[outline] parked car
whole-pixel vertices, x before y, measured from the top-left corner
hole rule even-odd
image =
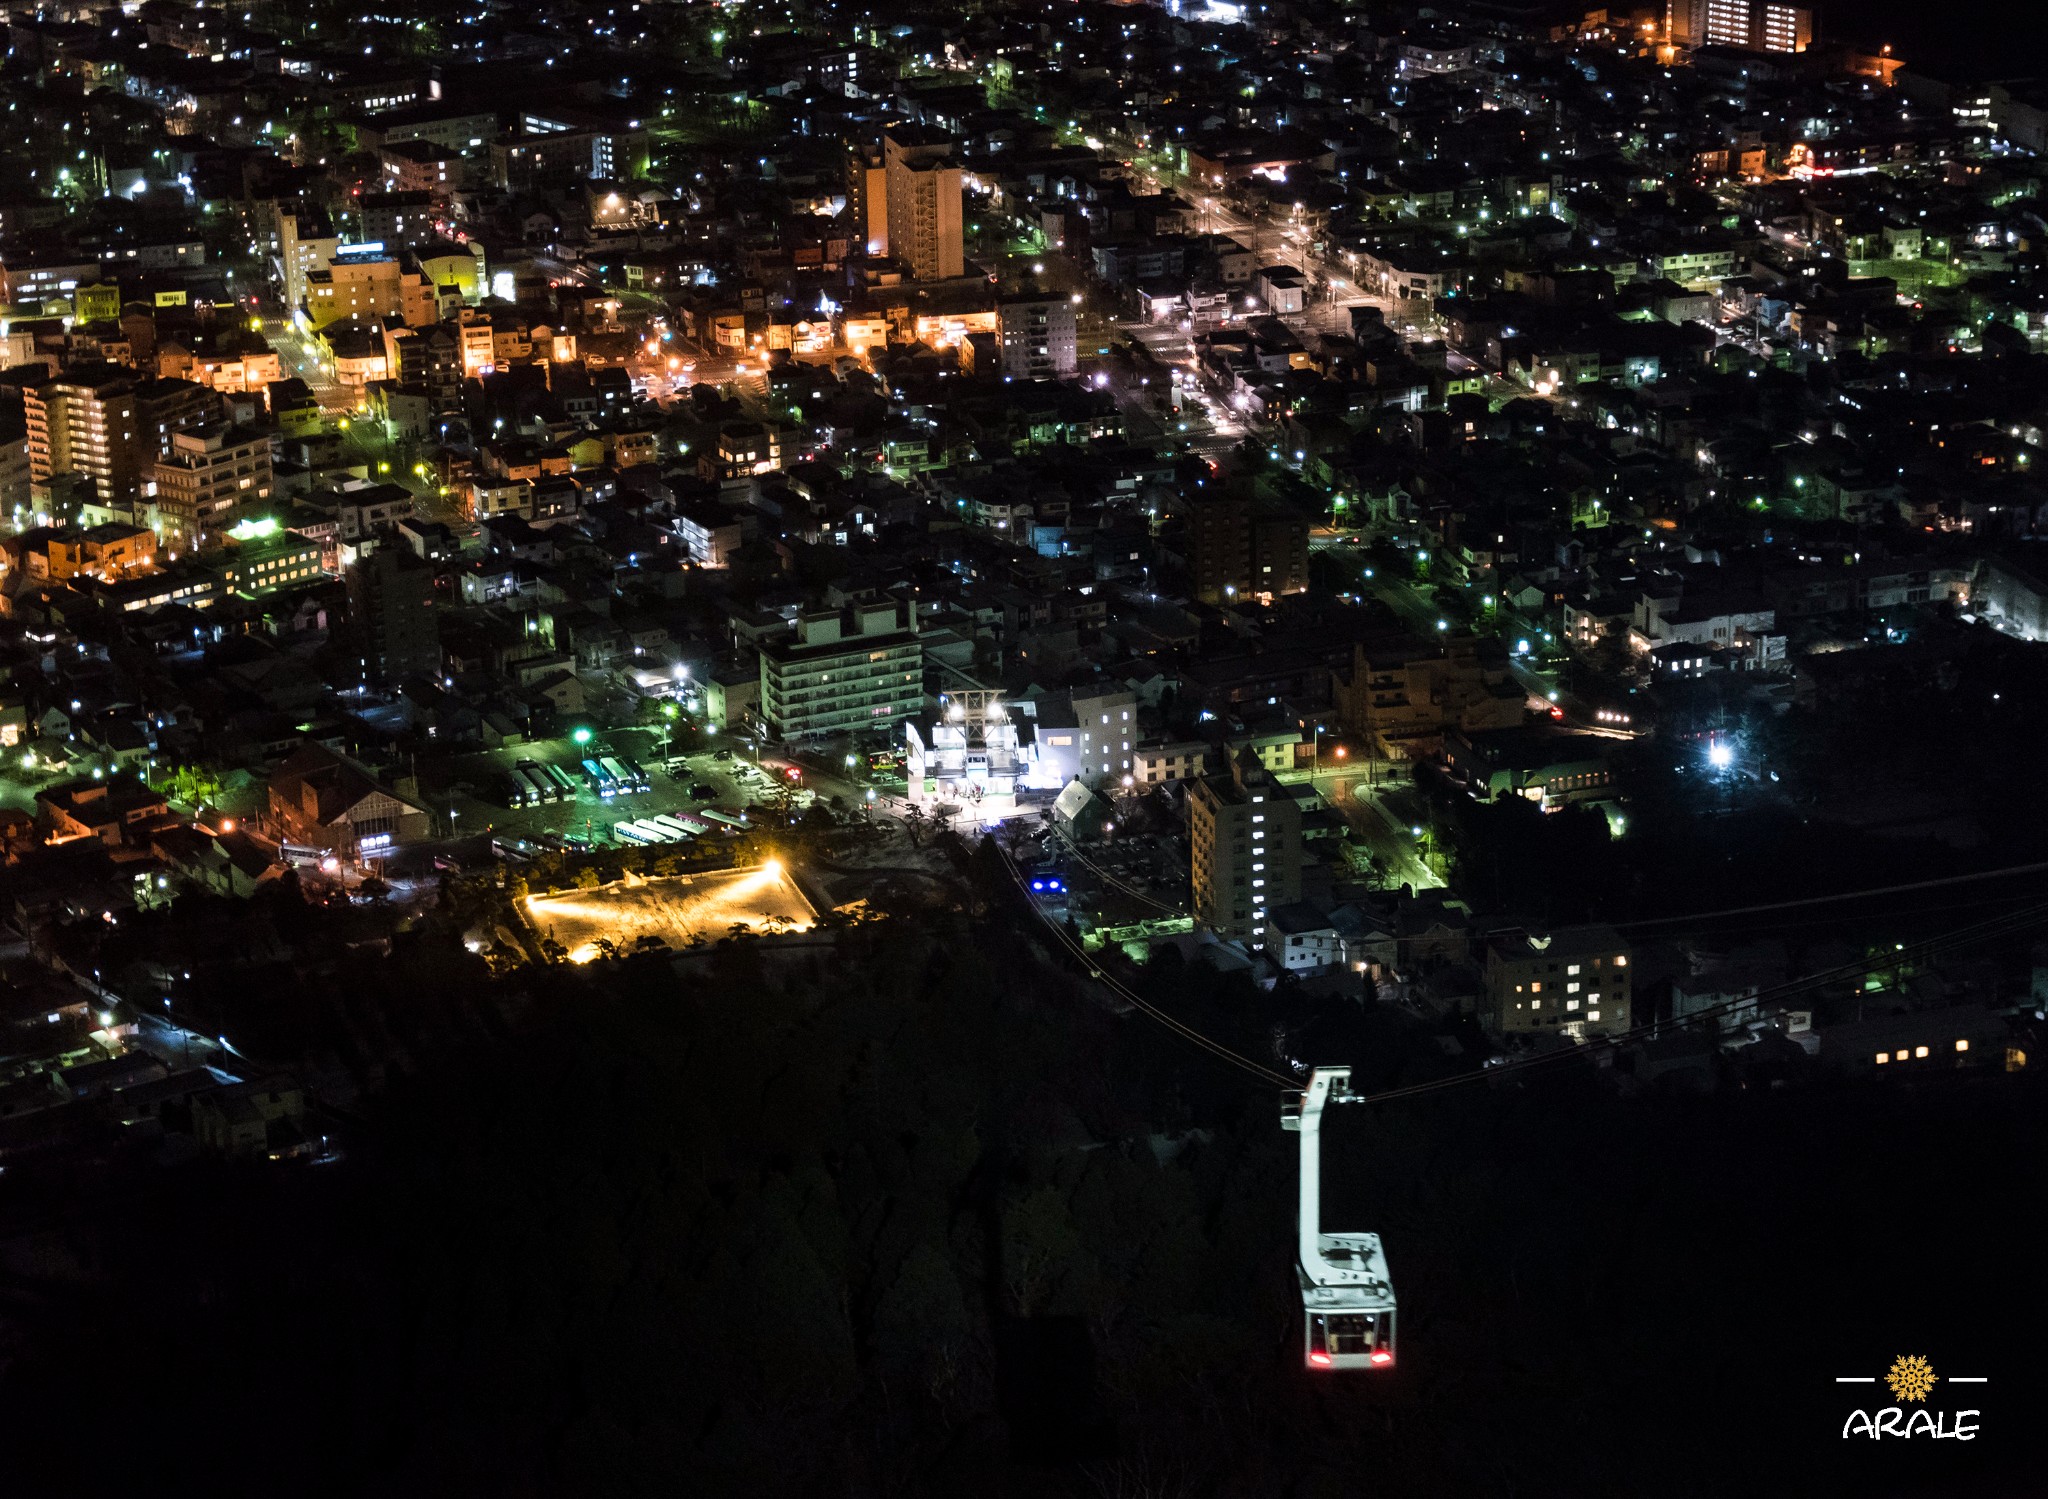
[[[713,799],[717,794],[716,789],[708,783],[699,782],[691,785],[688,789],[688,793],[693,799],[704,800]]]

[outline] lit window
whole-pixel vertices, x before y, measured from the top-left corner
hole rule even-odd
[[[1568,1011],[1575,1011],[1580,1009],[1581,1000],[1574,998],[1566,1001]]]
[[[1884,1065],[1888,1063],[1890,1059],[1888,1053],[1882,1052],[1876,1054],[1876,1065]]]
[[[1578,975],[1581,971],[1581,965],[1574,963],[1567,966],[1567,973],[1570,975]]]
[[[1542,1001],[1538,1000],[1532,1000],[1530,1004],[1531,1010],[1541,1010]]]
[[[1628,960],[1626,956],[1616,956],[1614,960],[1615,966],[1619,967],[1623,967],[1627,966]]]
[[[1926,1058],[1929,1054],[1929,1048],[1923,1045],[1914,1048],[1914,1056],[1917,1058]]]
[[[1592,1010],[1588,1012],[1588,1020],[1592,1022],[1598,1022],[1601,1018],[1601,1012],[1597,1010]]]
[[[1960,1053],[1968,1051],[1970,1042],[1966,1039],[1958,1039],[1955,1044],[1955,1050]]]
[[[1533,981],[1530,985],[1530,989],[1532,993],[1540,993],[1542,988],[1541,981]]]
[[[1901,1062],[1907,1059],[1908,1053],[1906,1049],[1902,1048],[1896,1051],[1894,1055],[1894,1059]]]
[[[1566,984],[1566,992],[1570,994],[1580,993],[1581,985],[1578,981],[1571,981]]]

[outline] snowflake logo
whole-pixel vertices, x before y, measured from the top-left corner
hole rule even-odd
[[[1894,1362],[1886,1376],[1886,1383],[1899,1401],[1922,1402],[1937,1380],[1925,1358],[1920,1356],[1900,1356]]]

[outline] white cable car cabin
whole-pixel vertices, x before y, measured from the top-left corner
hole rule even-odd
[[[1320,1218],[1320,1125],[1324,1105],[1356,1101],[1350,1090],[1350,1068],[1315,1068],[1305,1091],[1282,1101],[1282,1124],[1300,1135],[1299,1275],[1305,1311],[1305,1360],[1315,1370],[1384,1369],[1394,1364],[1396,1300],[1378,1233],[1323,1233]]]

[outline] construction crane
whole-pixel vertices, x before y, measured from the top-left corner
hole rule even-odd
[[[1300,1136],[1299,1256],[1298,1269],[1305,1314],[1305,1356],[1308,1367],[1315,1370],[1384,1369],[1394,1364],[1396,1299],[1378,1233],[1323,1233],[1320,1215],[1320,1126],[1325,1105],[1360,1101],[1351,1093],[1349,1067],[1317,1067],[1304,1091],[1287,1095],[1282,1104],[1282,1125]]]

